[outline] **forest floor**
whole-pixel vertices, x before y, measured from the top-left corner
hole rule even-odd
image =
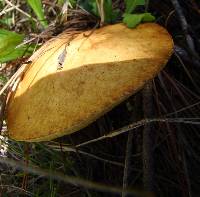
[[[154,196],[171,197],[175,196],[190,197],[200,196],[200,150],[199,146],[200,136],[200,72],[200,2],[193,0],[149,0],[145,8],[157,18],[155,22],[166,28],[172,36],[175,45],[173,54],[163,71],[141,90],[92,124],[77,133],[48,142],[34,143],[16,142],[7,137],[6,123],[3,119],[6,94],[1,95],[1,109],[0,114],[2,131],[0,141],[1,150],[0,155],[0,196],[49,196],[53,197],[104,196]],[[45,22],[39,24],[37,17],[25,1],[3,0],[0,3],[0,28],[24,34],[26,43],[40,46],[51,38],[68,29],[88,30],[94,27],[100,19],[83,9],[79,3],[73,7],[68,6],[62,1],[42,1],[45,12]],[[2,88],[8,79],[12,76],[23,62],[27,61],[26,56],[1,64],[0,72],[1,76],[0,85]],[[113,137],[101,140],[101,136],[118,129],[123,133]],[[125,8],[123,0],[113,1],[113,6],[123,12]],[[143,118],[147,118],[153,122],[147,124]],[[83,143],[93,139],[97,141],[89,143]],[[132,124],[131,130],[126,128]],[[39,17],[44,17],[40,12]],[[73,5],[76,1],[70,1]]]

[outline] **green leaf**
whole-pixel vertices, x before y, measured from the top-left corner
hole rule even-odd
[[[137,25],[141,23],[142,19],[142,18],[141,14],[129,14],[125,13],[123,16],[123,23],[124,23],[128,26],[126,27],[133,28],[137,26]]]
[[[33,10],[35,14],[39,20],[42,26],[46,28],[48,25],[44,15],[44,11],[43,9],[41,0],[27,0],[27,1],[29,5]]]
[[[8,50],[14,47],[15,47],[23,41],[24,37],[25,36],[14,32],[12,32],[4,29],[0,29],[0,53],[5,52],[3,51]]]
[[[73,8],[74,7],[75,7],[77,3],[77,0],[69,0],[69,1]]]
[[[126,9],[125,12],[130,14],[131,13],[134,11],[137,6],[140,6],[145,5],[145,0],[125,0]]]
[[[150,13],[144,13],[143,15],[142,22],[150,22],[155,21],[155,17]]]
[[[25,45],[24,46],[17,48],[13,48],[12,50],[8,50],[2,53],[0,53],[0,63],[3,63],[14,60],[23,56],[27,56],[32,54],[34,47],[33,45],[29,47],[30,46]]]
[[[9,27],[12,25],[12,21],[13,21],[12,17],[5,17],[1,19],[0,20],[0,24],[5,25]]]
[[[104,6],[105,22],[108,23],[114,23],[117,19],[119,15],[120,12],[119,9],[113,10],[112,5],[112,0],[105,0],[104,2]]]
[[[123,23],[125,23],[129,28],[133,28],[135,27],[142,22],[151,22],[155,20],[155,17],[149,13],[135,14],[129,14],[125,13],[123,16]]]
[[[89,3],[88,8],[89,8],[88,11],[96,16],[100,17],[98,16],[101,16],[99,14],[97,5],[96,0],[90,0],[92,1],[88,2]]]
[[[79,0],[78,2],[80,7],[85,10],[93,14],[94,14],[92,10],[94,6],[92,5],[95,5],[96,0],[89,0],[91,1],[85,0]],[[95,16],[97,14],[96,12]]]
[[[13,32],[3,29],[0,29],[0,63],[4,63],[9,61],[14,60],[20,57],[30,55],[32,52],[34,48],[34,46],[23,45],[23,46],[16,48],[22,42],[24,38],[24,35],[23,35]]]
[[[99,14],[97,5],[96,0],[89,0],[91,1],[85,0],[80,0],[79,3],[80,7],[81,7],[90,13],[94,15],[99,17],[100,16]]]

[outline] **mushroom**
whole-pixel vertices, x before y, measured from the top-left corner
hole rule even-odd
[[[13,139],[20,141],[44,141],[51,140],[58,137],[75,132],[85,127],[126,99],[134,93],[143,87],[145,83],[155,77],[161,70],[167,62],[173,51],[173,42],[171,37],[167,31],[162,27],[153,23],[146,23],[138,26],[134,29],[130,29],[122,24],[109,25],[93,31],[89,31],[71,36],[65,33],[61,34],[44,44],[30,59],[32,61],[19,84],[15,92],[12,93],[7,107],[7,123],[9,136]]]

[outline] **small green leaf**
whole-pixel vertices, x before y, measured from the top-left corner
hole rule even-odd
[[[129,13],[129,14],[133,12],[137,6],[140,6],[145,5],[145,0],[125,0],[125,2],[126,8],[125,13]]]
[[[126,27],[132,28],[136,27],[139,23],[141,23],[142,18],[140,14],[129,14],[125,13],[123,16],[123,23],[124,23],[128,26]]]
[[[155,21],[155,17],[150,13],[144,13],[143,15],[142,22],[150,22]]]
[[[3,29],[0,29],[0,63],[4,63],[9,61],[14,60],[20,57],[30,55],[32,52],[34,48],[33,48],[34,46],[23,45],[23,46],[16,48],[22,42],[24,38],[24,35],[23,35],[13,32]]]
[[[40,22],[43,26],[44,27],[46,28],[48,25],[44,15],[44,11],[43,9],[41,0],[27,0],[27,1],[29,5],[33,10],[35,14],[39,20]]]
[[[29,47],[28,45],[24,45],[24,46],[18,48],[14,48],[11,50],[6,50],[5,52],[1,53],[0,54],[0,63],[3,63],[14,60],[23,56],[26,56],[31,55],[34,49],[34,46],[33,45]]]
[[[3,51],[8,50],[14,47],[15,47],[23,41],[24,37],[24,35],[20,34],[10,31],[4,29],[0,29],[0,53],[5,52]]]
[[[129,14],[125,13],[123,16],[123,23],[124,23],[128,26],[126,27],[133,28],[135,27],[142,22],[151,22],[155,20],[155,17],[149,13],[135,14]]]
[[[12,21],[13,21],[12,17],[8,18],[10,17],[5,17],[1,19],[0,20],[0,24],[5,25],[9,27],[12,25]]]

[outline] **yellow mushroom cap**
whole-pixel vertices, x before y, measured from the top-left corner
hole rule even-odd
[[[9,136],[13,139],[21,141],[41,141],[50,140],[68,134],[75,132],[88,125],[140,89],[147,81],[151,79],[163,68],[173,51],[173,42],[171,37],[167,31],[162,27],[153,23],[146,23],[138,26],[134,29],[130,29],[122,24],[110,25],[96,30],[90,35],[90,31],[76,35],[72,38],[66,34],[62,34],[49,41],[36,52],[30,59],[32,62],[18,86],[16,90],[12,95],[8,104],[7,111],[7,121]],[[66,52],[61,70],[59,67],[59,60],[66,47]]]

